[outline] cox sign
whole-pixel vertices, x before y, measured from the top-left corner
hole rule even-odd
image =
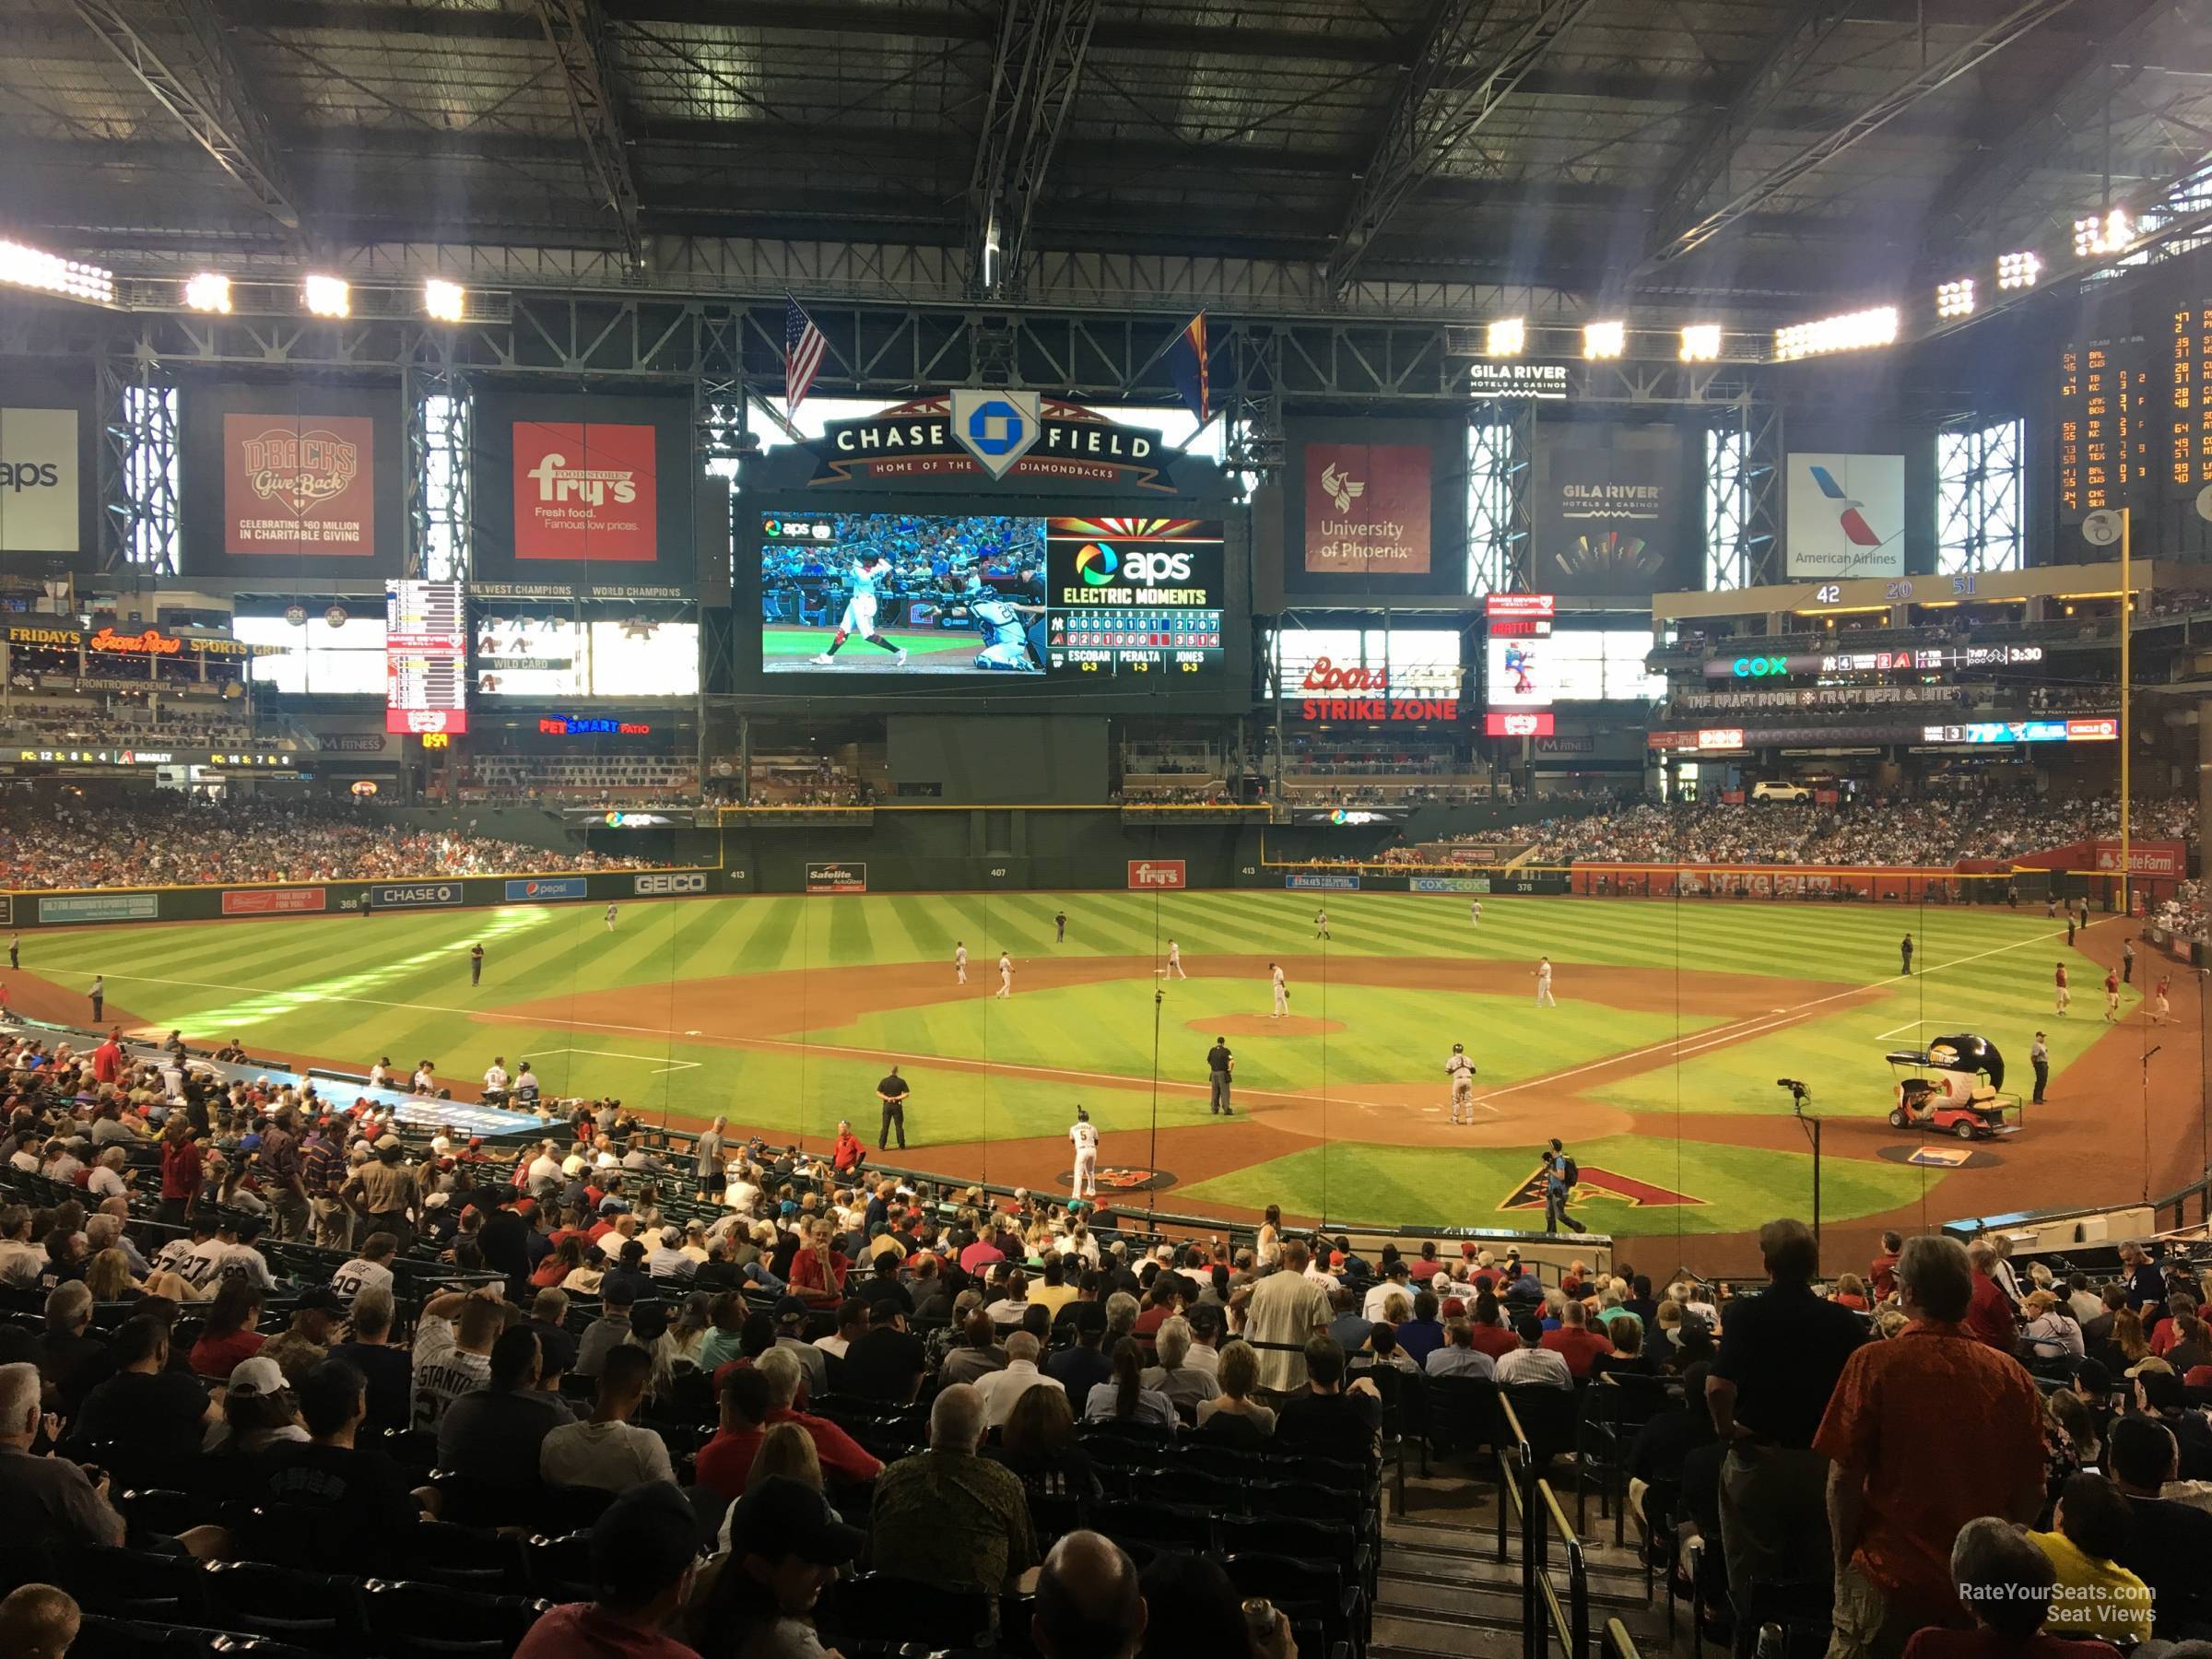
[[[1733,675],[1737,677],[1763,677],[1774,676],[1786,676],[1789,672],[1786,656],[1766,656],[1740,657],[1734,660],[1732,666]]]

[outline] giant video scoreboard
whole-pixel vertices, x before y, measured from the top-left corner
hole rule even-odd
[[[2126,306],[2108,303],[2057,347],[2053,382],[2053,477],[2059,523],[2070,528],[2094,511],[2126,508],[2136,513],[2138,535],[2153,518],[2169,528],[2159,544],[2172,545],[2171,525],[2196,522],[2195,500],[2212,482],[2212,298],[2169,284],[2165,298],[2144,294]],[[2206,534],[2201,523],[2183,538]]]

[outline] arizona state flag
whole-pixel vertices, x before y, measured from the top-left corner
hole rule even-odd
[[[1182,400],[1202,425],[1210,418],[1210,390],[1206,312],[1199,312],[1179,332],[1167,351],[1167,362]]]

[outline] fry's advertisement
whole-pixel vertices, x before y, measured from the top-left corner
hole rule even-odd
[[[227,413],[223,416],[224,552],[231,556],[277,555],[306,552],[327,556],[371,558],[375,552],[374,419],[369,417]]]
[[[651,426],[516,421],[513,425],[514,551],[517,560],[539,559],[652,563],[657,555],[656,429]]]

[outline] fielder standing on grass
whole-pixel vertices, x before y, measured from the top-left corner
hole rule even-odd
[[[474,944],[469,953],[470,973],[470,982],[472,986],[479,985],[485,954],[484,947],[480,941]]]
[[[1099,1135],[1085,1109],[1078,1105],[1076,1121],[1068,1132],[1074,1152],[1071,1197],[1077,1199],[1095,1199],[1097,1188],[1096,1179]]]
[[[1179,944],[1171,937],[1168,942],[1167,965],[1164,976],[1181,980],[1188,979],[1181,964]]]
[[[104,974],[96,974],[88,989],[88,994],[92,1020],[97,1024],[102,1018],[105,988]]]
[[[1900,975],[1910,975],[1912,969],[1912,959],[1913,952],[1913,941],[1909,932],[1902,935],[1900,946]]]
[[[1272,962],[1268,965],[1270,971],[1273,1005],[1271,1018],[1284,1018],[1288,1014],[1288,996],[1285,974],[1279,964]]]
[[[2054,1005],[2056,1014],[2064,1016],[2068,1013],[2070,1006],[2070,988],[2067,968],[2062,960],[2055,964],[2054,978]]]
[[[1226,1042],[1226,1037],[1218,1036],[1216,1042],[1207,1053],[1210,1095],[1209,1114],[1231,1115],[1230,1100],[1233,1056]]]
[[[1535,975],[1536,983],[1535,995],[1536,1006],[1542,1007],[1557,1007],[1552,989],[1553,970],[1547,956],[1539,958],[1539,963]]]
[[[1065,943],[1067,918],[1064,910],[1058,910],[1053,917],[1056,932],[1055,943]]]
[[[1474,1085],[1475,1067],[1465,1055],[1463,1044],[1454,1042],[1445,1066],[1451,1091],[1450,1122],[1473,1124]]]
[[[618,908],[614,902],[610,902],[606,906],[605,918],[606,930],[610,933],[616,930]]]
[[[994,999],[1005,999],[1010,997],[1013,969],[1009,957],[1003,949],[998,960],[999,986],[994,994]]]
[[[1325,940],[1331,938],[1327,913],[1324,907],[1317,909],[1314,918],[1315,938]]]
[[[954,964],[956,971],[956,983],[962,985],[968,982],[967,966],[968,955],[963,942],[956,942],[956,949],[954,955]]]
[[[1478,927],[1481,920],[1482,907],[1478,898],[1470,901],[1470,926]]]

